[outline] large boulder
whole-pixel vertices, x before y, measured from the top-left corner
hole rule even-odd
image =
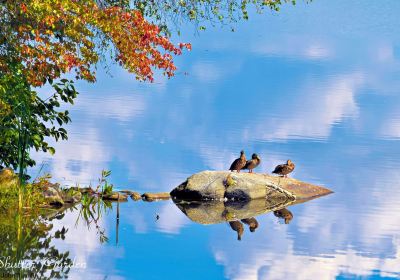
[[[310,184],[291,178],[286,178],[264,174],[248,173],[237,173],[225,171],[204,171],[191,176],[183,183],[171,191],[171,196],[179,209],[193,221],[202,224],[212,224],[247,219],[252,219],[259,215],[270,212],[278,213],[290,205],[301,203],[314,198],[332,193],[330,190],[320,186]]]
[[[253,199],[272,197],[296,198],[309,198],[312,196],[318,196],[332,192],[325,188],[305,183],[294,179],[278,177],[265,174],[249,173],[239,173],[224,171],[204,171],[191,176],[183,183],[171,191],[171,195],[174,199],[191,200],[209,200],[218,199],[239,200],[243,201]]]

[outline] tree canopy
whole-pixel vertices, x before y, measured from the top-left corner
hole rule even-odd
[[[8,0],[0,2],[0,71],[4,73],[10,73],[8,65],[10,61],[21,63],[22,71],[31,85],[40,86],[72,70],[76,71],[76,78],[95,82],[95,65],[104,56],[109,56],[139,79],[153,81],[153,68],[161,69],[168,77],[173,75],[176,68],[172,56],[181,54],[183,48],[190,48],[189,44],[180,44],[176,46],[170,42],[169,38],[161,34],[160,29],[157,25],[149,23],[139,10],[123,6],[112,5],[112,1],[74,0]]]
[[[295,4],[296,0],[198,0],[194,1],[184,0],[177,1],[173,0],[166,0],[162,1],[154,0],[134,0],[133,5],[143,13],[148,18],[154,23],[161,27],[166,34],[171,34],[171,29],[175,28],[179,32],[181,25],[186,22],[193,22],[199,30],[204,30],[207,23],[214,25],[220,24],[225,25],[230,25],[242,19],[246,20],[249,18],[248,11],[249,6],[253,8],[260,13],[265,10],[279,11],[282,4],[289,2]]]

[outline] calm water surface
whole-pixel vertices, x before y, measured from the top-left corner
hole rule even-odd
[[[77,84],[81,93],[75,106],[71,108],[73,123],[69,126],[70,141],[56,144],[56,156],[36,155],[37,163],[44,163],[44,169],[66,185],[95,183],[102,169],[113,170],[111,180],[117,188],[141,191],[169,191],[194,173],[204,170],[225,170],[243,148],[248,155],[255,151],[264,159],[256,172],[270,172],[275,165],[290,158],[296,163],[295,178],[331,188],[335,194],[288,208],[294,217],[288,225],[271,213],[258,216],[259,228],[253,233],[246,228],[240,242],[228,224],[205,226],[192,222],[171,201],[152,203],[130,201],[120,205],[121,216],[117,238],[115,205],[98,223],[110,240],[101,245],[96,227],[77,222],[78,211],[68,212],[64,218],[54,222],[54,228],[69,227],[64,240],[52,241],[61,252],[69,251],[70,257],[86,264],[86,269],[74,268],[69,272],[70,279],[297,279],[400,278],[400,33],[400,1],[340,1],[316,0],[310,4],[300,3],[296,7],[284,6],[281,13],[251,14],[249,21],[240,22],[233,34],[228,28],[210,27],[200,34],[195,34],[193,26],[188,27],[176,41],[190,41],[194,50],[176,59],[179,70],[175,78],[168,80],[160,76],[153,85],[140,83],[120,68],[111,69],[112,77],[100,71],[97,84]]]

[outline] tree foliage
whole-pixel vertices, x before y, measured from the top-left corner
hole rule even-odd
[[[31,159],[26,151],[33,148],[37,151],[41,151],[54,153],[55,149],[49,145],[45,138],[46,137],[54,138],[56,141],[60,139],[67,139],[67,131],[61,126],[71,121],[68,110],[58,110],[63,103],[73,103],[78,94],[76,91],[72,81],[64,79],[56,83],[51,82],[55,93],[44,100],[34,91],[30,87],[21,69],[15,66],[9,65],[10,71],[12,68],[12,73],[0,77],[0,99],[3,105],[0,115],[0,165],[25,168],[28,166],[33,166],[35,162]]]
[[[102,56],[111,55],[114,60],[136,76],[140,80],[153,80],[153,68],[162,69],[166,75],[172,76],[176,68],[173,63],[173,55],[179,55],[184,47],[190,48],[190,44],[181,44],[177,46],[171,43],[167,37],[162,35],[158,26],[147,21],[139,10],[129,8],[125,6],[113,5],[112,1],[101,2],[90,0],[8,0],[0,2],[0,71],[9,73],[8,63],[10,59],[22,64],[22,72],[27,78],[28,83],[34,86],[41,86],[47,81],[51,81],[72,70],[76,70],[76,78],[95,81],[95,66]]]
[[[150,20],[161,28],[165,34],[171,34],[173,28],[180,34],[180,27],[186,22],[191,22],[195,24],[199,30],[204,30],[206,24],[210,24],[215,25],[219,24],[232,26],[232,24],[242,19],[247,20],[249,17],[248,9],[254,9],[260,13],[265,10],[270,10],[278,12],[283,4],[288,3],[295,4],[296,0],[197,0],[193,1],[189,0],[167,0],[163,1],[153,0],[134,0],[132,6],[139,10]],[[128,1],[121,1],[129,6]]]

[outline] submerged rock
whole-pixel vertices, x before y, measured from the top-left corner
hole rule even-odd
[[[128,190],[120,190],[122,191],[118,191],[118,192],[131,197],[132,200],[137,201],[142,199],[142,195],[139,193],[134,191]]]
[[[143,197],[139,194],[141,193],[136,192],[132,192],[130,195],[131,199],[135,201],[141,200],[142,198]]]
[[[164,193],[145,193],[142,195],[142,199],[146,201],[166,200],[168,200],[170,199],[170,194],[166,192],[162,192]]]
[[[235,173],[227,171],[204,171],[191,176],[183,183],[170,192],[171,196],[175,199],[196,201],[221,199],[230,200],[246,201],[253,199],[300,199],[307,199],[331,193],[328,189],[299,181],[294,179],[278,177],[265,174],[251,173]]]
[[[117,191],[119,192],[127,195],[130,196],[133,192],[129,190],[120,190],[122,191]]]
[[[109,194],[104,194],[102,197],[103,200],[120,201],[121,202],[123,201],[127,201],[127,195],[119,193],[120,192],[113,192]]]

